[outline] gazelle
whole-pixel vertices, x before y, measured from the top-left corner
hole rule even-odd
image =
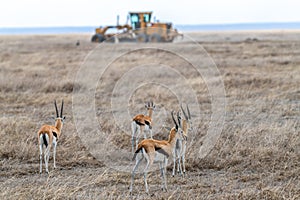
[[[181,157],[183,149],[183,145],[184,135],[182,137],[177,139],[176,144],[174,147],[174,151],[175,155],[173,158],[173,169],[172,174],[173,178],[175,174],[176,162],[177,159],[178,174],[180,172],[182,175],[181,161]],[[182,121],[180,113],[178,111],[177,116],[177,117],[179,125],[179,126],[183,125],[181,123]]]
[[[162,190],[167,190],[166,173],[166,167],[168,162],[168,158],[170,155],[175,156],[174,148],[176,144],[176,141],[182,137],[183,132],[181,128],[174,118],[174,113],[172,110],[172,118],[175,125],[170,131],[168,141],[163,140],[145,139],[139,143],[134,155],[133,160],[137,159],[131,175],[130,193],[132,193],[134,178],[135,172],[143,159],[145,158],[147,162],[146,166],[144,170],[144,180],[146,191],[146,193],[149,193],[149,190],[147,182],[147,175],[148,169],[154,162],[158,162],[161,173],[162,179]],[[141,150],[142,154],[138,156],[138,154]]]
[[[45,164],[46,172],[49,173],[48,168],[48,164],[50,155],[50,151],[52,144],[53,146],[53,152],[54,168],[56,168],[56,159],[55,161],[56,155],[56,148],[58,140],[61,134],[61,132],[65,118],[64,116],[63,118],[63,105],[64,103],[62,99],[60,114],[59,116],[56,100],[54,102],[56,113],[55,125],[54,126],[50,125],[44,125],[39,129],[38,134],[38,138],[40,154],[40,173],[42,173],[42,164],[43,146],[45,145],[46,148],[44,152],[44,160]]]
[[[185,157],[187,145],[188,132],[191,130],[192,130],[192,124],[190,111],[187,103],[187,106],[186,104],[187,114],[183,108],[182,103],[181,106],[181,110],[184,116],[184,119],[180,119],[182,118],[178,115],[178,120],[181,121],[182,131],[183,129],[183,135],[182,140],[178,139],[175,148],[175,153],[178,160],[177,171],[178,174],[179,172],[182,176],[181,160],[182,162],[184,176],[186,172],[185,165]],[[172,175],[174,176],[175,174],[175,166],[176,160],[174,159],[173,171]]]
[[[152,101],[145,103],[145,106],[148,111],[148,115],[139,114],[135,116],[132,120],[131,126],[132,134],[132,154],[134,151],[134,145],[135,145],[137,149],[138,142],[138,138],[139,140],[140,133],[144,133],[144,139],[148,138],[147,137],[145,131],[146,131],[150,132],[150,136],[152,140],[152,114],[155,107],[154,103]]]

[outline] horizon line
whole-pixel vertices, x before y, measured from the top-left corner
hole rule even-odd
[[[174,24],[173,22],[173,25],[178,26],[222,26],[241,25],[257,25],[262,24],[260,25],[269,24],[300,24],[300,21],[285,21],[283,22],[245,22],[223,23],[208,23],[190,24]],[[92,27],[99,27],[99,24],[98,26],[96,25],[54,25],[46,26],[42,25],[40,26],[7,26],[1,27],[0,25],[0,29],[13,29],[26,28],[30,29],[39,28],[72,28],[87,27],[85,28]],[[104,25],[102,26],[106,26],[108,25]]]

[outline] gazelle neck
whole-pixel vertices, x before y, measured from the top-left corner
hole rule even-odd
[[[169,135],[168,143],[172,146],[174,146],[176,143],[177,137],[176,136],[177,132],[175,128],[172,128]]]
[[[189,124],[188,120],[184,120],[186,119],[182,120],[182,129],[186,135],[188,134]]]
[[[148,108],[148,115],[151,119],[152,117],[153,109],[152,108]]]
[[[55,122],[55,126],[59,131],[60,133],[63,125],[62,119],[61,118],[57,118]]]

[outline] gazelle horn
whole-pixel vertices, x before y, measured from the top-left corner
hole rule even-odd
[[[190,111],[187,103],[187,107],[188,115],[189,119],[191,119],[191,116]]]
[[[64,101],[62,99],[61,111],[60,116],[62,119],[63,115],[63,109]]]
[[[177,118],[179,127],[182,127],[181,122],[181,118],[179,110],[177,113]]]
[[[174,111],[171,112],[171,113],[173,121],[175,125],[176,130],[178,130],[178,126],[179,127],[174,117]]]
[[[56,113],[56,117],[58,118],[59,117],[57,105],[56,100],[54,102]]]
[[[188,120],[188,117],[182,106],[182,103],[180,106],[186,120]]]

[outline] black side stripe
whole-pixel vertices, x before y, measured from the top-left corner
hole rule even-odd
[[[138,121],[134,121],[137,122],[135,123],[141,126],[144,126],[145,124]]]
[[[152,129],[152,127],[150,123],[150,122],[145,120],[146,125],[150,126],[149,127],[149,129]]]
[[[53,136],[57,138],[57,133],[53,131],[52,130]]]
[[[164,155],[165,155],[168,159],[169,155],[165,150],[161,148],[155,147],[155,151],[156,151]]]
[[[132,159],[133,162],[135,160],[137,155],[139,152],[140,151],[142,150],[142,147],[136,150]]]

